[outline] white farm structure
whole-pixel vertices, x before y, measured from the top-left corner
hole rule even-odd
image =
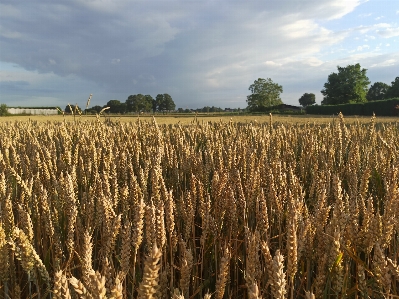
[[[21,114],[40,115],[56,115],[58,114],[58,110],[56,108],[52,109],[33,108],[8,108],[8,112],[11,114]]]

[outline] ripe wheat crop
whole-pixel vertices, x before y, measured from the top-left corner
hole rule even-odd
[[[399,292],[399,124],[377,124],[374,117],[367,123],[346,123],[341,114],[334,122],[327,124],[286,124],[267,122],[236,123],[232,121],[206,122],[193,121],[189,124],[158,125],[155,121],[137,121],[128,123],[107,121],[47,122],[6,122],[0,124],[0,298],[257,298],[398,298]]]

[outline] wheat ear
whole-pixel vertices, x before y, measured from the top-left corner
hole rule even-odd
[[[144,268],[143,279],[139,285],[138,292],[138,299],[148,299],[152,298],[156,294],[158,290],[158,286],[159,274],[160,266],[159,261],[162,255],[161,251],[160,251],[157,246],[155,242],[152,247],[151,253],[147,257],[144,264]]]

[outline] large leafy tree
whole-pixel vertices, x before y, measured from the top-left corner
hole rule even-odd
[[[366,102],[366,96],[370,82],[366,74],[367,70],[361,67],[359,63],[342,67],[338,67],[338,73],[331,73],[328,77],[328,81],[324,85],[324,89],[320,92],[325,96],[321,103],[325,105],[333,105],[351,103]]]
[[[390,98],[399,97],[399,77],[396,77],[394,81],[392,81],[391,85],[388,89],[386,93],[385,98]]]
[[[170,111],[175,110],[175,104],[172,98],[169,94],[165,93],[166,94],[158,94],[156,97],[155,102],[155,106],[152,108],[156,108],[156,110],[161,111]]]
[[[386,84],[382,82],[375,82],[369,89],[367,94],[366,97],[368,101],[374,101],[383,100],[388,89],[389,89],[389,85]]]
[[[136,95],[130,95],[126,101],[126,107],[128,112],[147,112],[151,111],[152,107],[153,98],[149,95],[138,94]]]
[[[311,93],[304,93],[299,100],[300,105],[304,107],[309,106],[315,104],[315,94]]]
[[[268,107],[275,106],[283,103],[281,99],[279,95],[283,92],[283,88],[280,84],[274,83],[270,78],[264,79],[259,77],[257,81],[256,79],[253,84],[250,85],[249,89],[252,94],[247,97],[248,109],[251,111],[258,111]]]

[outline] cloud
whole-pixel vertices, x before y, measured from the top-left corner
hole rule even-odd
[[[385,38],[389,38],[397,36],[399,36],[399,27],[389,27],[391,28],[387,28],[384,30],[377,30],[377,34]]]
[[[3,92],[6,90],[15,90],[27,87],[30,85],[29,82],[25,81],[0,81],[0,87]]]
[[[315,57],[310,57],[306,59],[303,62],[303,63],[313,67],[316,67],[322,65],[324,62],[321,60]]]
[[[101,89],[97,86],[95,88],[93,83],[83,78],[72,75],[62,77],[58,76],[53,73],[40,73],[36,71],[29,71],[10,63],[0,63],[0,102],[10,105],[23,105],[24,100],[26,105],[37,106],[43,105],[44,101],[51,105],[62,105],[69,101],[76,102],[80,99],[85,99],[91,91],[96,90],[98,93]],[[52,104],[48,102],[51,98],[54,100]]]
[[[373,14],[371,13],[366,13],[364,14],[357,15],[360,17],[363,18],[369,17]]]
[[[281,63],[277,63],[273,61],[266,61],[265,64],[266,66],[277,67],[282,65]]]
[[[192,1],[174,0],[170,1],[88,0],[30,1],[23,0],[0,5],[0,16],[2,20],[0,29],[1,61],[20,65],[25,71],[14,75],[14,81],[26,81],[33,90],[46,92],[49,99],[55,97],[57,88],[65,99],[71,96],[72,89],[78,89],[74,97],[87,99],[87,94],[93,93],[93,103],[97,100],[106,102],[108,96],[125,100],[129,94],[140,93],[155,95],[166,92],[170,93],[178,105],[201,106],[207,102],[211,104],[227,102],[241,94],[243,108],[248,87],[256,77],[271,77],[289,82],[301,78],[300,72],[323,66],[325,60],[321,56],[323,52],[340,43],[351,33],[347,30],[335,31],[326,25],[329,21],[342,18],[364,2],[352,0],[266,1],[233,2],[225,0],[215,1]],[[386,27],[371,26],[357,29],[367,32],[379,29],[379,36],[387,36],[391,27],[388,23]],[[281,71],[289,71],[286,76]]]
[[[313,20],[298,20],[285,25],[283,25],[280,29],[285,36],[291,39],[299,39],[317,35],[321,38],[327,38],[332,35],[332,31],[326,29],[320,26]]]
[[[358,32],[362,34],[365,34],[369,32],[370,31],[376,31],[380,29],[381,28],[388,28],[392,27],[392,25],[388,23],[379,23],[371,25],[364,26],[366,25],[362,25],[355,27],[349,29],[348,32]]]
[[[398,60],[396,59],[389,59],[382,61],[377,64],[373,64],[369,67],[371,68],[380,67],[393,66],[398,64]]]
[[[357,51],[361,51],[365,49],[369,49],[371,47],[368,45],[362,45],[364,46],[359,46],[357,47]]]
[[[353,11],[357,6],[368,1],[361,1],[353,0],[349,1],[341,0],[330,1],[329,7],[332,11],[330,16],[329,19],[338,19]]]

